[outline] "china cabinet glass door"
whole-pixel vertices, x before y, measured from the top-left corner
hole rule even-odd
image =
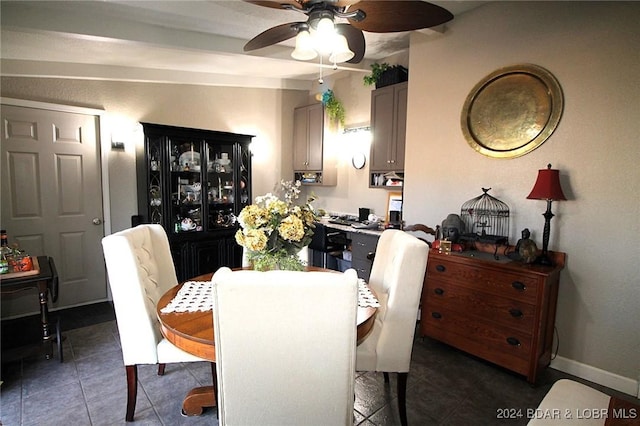
[[[193,232],[202,232],[204,228],[203,217],[202,170],[201,159],[202,143],[198,140],[171,138],[169,146],[170,152],[169,156],[171,171],[168,184],[170,191],[171,206],[170,211],[169,230],[174,233]]]
[[[206,178],[207,182],[206,194],[208,211],[207,224],[209,230],[228,228],[234,227],[236,223],[235,209],[236,193],[236,177],[234,173],[236,166],[234,163],[237,159],[234,154],[234,144],[222,144],[212,141],[206,141],[207,164]]]
[[[149,166],[149,184],[148,188],[149,194],[148,200],[149,204],[149,219],[151,223],[163,225],[163,184],[162,173],[165,165],[163,161],[161,140],[154,140],[149,145]]]

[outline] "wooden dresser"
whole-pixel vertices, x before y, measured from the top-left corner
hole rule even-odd
[[[492,254],[480,252],[453,253],[446,255],[430,250],[422,298],[421,333],[525,376],[530,383],[535,383],[539,372],[550,363],[552,350],[559,276],[565,262],[565,254],[559,252],[551,253],[555,267],[531,265],[510,261],[503,256],[496,261]]]

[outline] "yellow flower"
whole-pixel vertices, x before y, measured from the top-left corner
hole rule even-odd
[[[269,205],[269,209],[273,214],[280,215],[285,215],[287,212],[287,204],[283,201],[279,200],[275,200]]]
[[[297,217],[293,215],[291,215],[282,220],[282,221],[278,228],[278,232],[283,239],[291,241],[300,241],[304,237],[305,233],[303,222]]]
[[[239,219],[240,224],[244,227],[253,228],[258,228],[268,223],[270,219],[270,215],[269,211],[256,205],[251,205],[247,206],[240,212]]]
[[[268,238],[262,230],[256,229],[246,229],[244,230],[238,230],[235,236],[237,242],[251,251],[260,251],[265,249],[267,244]]]

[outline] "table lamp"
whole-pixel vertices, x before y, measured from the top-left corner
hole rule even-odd
[[[551,205],[553,200],[566,200],[559,179],[559,170],[551,169],[551,164],[548,164],[547,169],[539,170],[537,179],[531,192],[527,197],[527,199],[547,200],[547,208],[544,214],[545,222],[543,234],[543,243],[542,252],[536,261],[536,263],[549,266],[553,264],[548,255],[548,247],[550,232],[550,222],[554,215],[551,211]]]

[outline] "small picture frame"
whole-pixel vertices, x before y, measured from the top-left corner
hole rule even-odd
[[[389,192],[388,195],[386,214],[386,222],[387,224],[391,223],[394,219],[391,212],[400,212],[392,214],[397,216],[400,220],[401,216],[402,208],[402,192]]]

